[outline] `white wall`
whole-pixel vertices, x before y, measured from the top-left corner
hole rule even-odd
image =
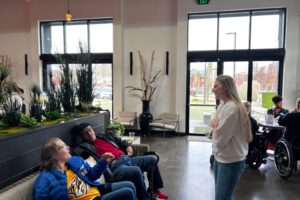
[[[161,74],[157,82],[158,83],[158,87],[150,104],[150,111],[155,117],[164,112],[176,112],[175,106],[176,82],[176,63],[175,59],[176,47],[176,4],[171,0],[156,0],[148,1],[133,0],[129,1],[125,1],[124,10],[124,79],[124,88],[130,85],[140,87],[140,73],[138,55],[139,50],[147,62],[149,70],[152,51],[155,51],[153,70],[153,74],[159,70],[161,70]],[[130,96],[127,88],[124,92],[124,105],[123,110],[134,111],[141,114],[142,108],[142,104],[140,99]],[[133,75],[131,76],[129,72],[130,64],[129,56],[130,52],[133,52]],[[169,75],[166,75],[166,51],[169,51]]]
[[[29,40],[30,36],[29,19],[29,6],[25,2],[21,2],[17,0],[12,0],[10,1],[1,1],[0,24],[0,55],[8,55],[11,60],[12,67],[11,68],[11,74],[10,78],[16,81],[21,88],[25,88],[27,84],[29,77],[25,78],[25,54],[29,55],[30,51],[30,44]]]
[[[155,117],[164,111],[180,113],[181,118],[180,127],[181,131],[185,130],[186,65],[187,39],[187,13],[198,12],[264,8],[287,7],[286,55],[285,62],[283,94],[286,103],[290,109],[294,104],[295,100],[300,94],[300,82],[297,78],[300,74],[298,67],[300,63],[300,22],[299,18],[300,10],[300,0],[271,0],[267,1],[255,0],[213,0],[207,5],[198,5],[195,0],[98,0],[78,0],[70,2],[70,9],[74,19],[108,17],[112,17],[114,21],[114,78],[114,112],[116,113],[120,110],[129,110],[141,113],[142,105],[139,99],[129,96],[125,87],[129,85],[139,86],[139,69],[137,55],[139,49],[149,62],[152,50],[156,50],[154,63],[155,69],[162,69],[162,74],[159,80],[159,86],[150,106],[151,111]],[[23,87],[29,82],[41,83],[41,65],[39,58],[38,21],[43,20],[62,20],[66,11],[66,1],[58,0],[34,0],[27,4],[25,0],[2,0],[1,4],[0,21],[0,53],[9,55],[14,65],[13,76],[18,83]],[[24,53],[29,55],[29,75],[27,79],[24,75]],[[169,51],[170,58],[169,75],[165,75],[165,51]],[[129,75],[129,52],[133,52],[134,59],[133,76]]]

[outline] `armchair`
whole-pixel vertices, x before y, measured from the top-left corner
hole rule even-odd
[[[137,113],[135,112],[120,111],[118,117],[114,119],[114,121],[118,121],[119,122],[123,125],[124,125],[126,129],[131,128],[135,129],[137,125]]]
[[[172,131],[176,132],[176,128],[178,133],[179,131],[179,114],[165,113],[164,113],[158,118],[160,119],[155,119],[151,122],[149,124],[149,134],[150,136],[151,129],[154,128],[162,129],[164,137],[165,137],[165,132],[168,131]]]

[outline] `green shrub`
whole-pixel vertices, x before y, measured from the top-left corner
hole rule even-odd
[[[23,127],[34,128],[38,126],[37,120],[33,117],[30,117],[24,114],[21,114],[21,117],[19,125]]]
[[[51,85],[50,88],[48,88],[46,92],[48,97],[48,100],[46,104],[46,109],[48,112],[51,111],[61,111],[60,96],[60,92],[58,88],[56,88],[52,81],[52,72],[50,72],[49,76],[49,80],[51,80],[50,85]]]
[[[62,71],[61,77],[60,94],[59,96],[60,102],[62,105],[64,112],[70,112],[70,113],[75,111],[76,93],[75,81],[74,80],[72,71],[70,69],[69,64],[66,58],[61,55],[57,54],[56,57],[58,63],[62,63],[60,67]]]
[[[79,106],[82,111],[86,112],[91,110],[92,104],[94,98],[93,91],[93,74],[91,61],[92,59],[91,55],[88,51],[86,47],[80,42],[79,43],[79,47],[80,53],[78,57],[77,63],[79,63],[79,66],[77,66],[76,71],[77,78],[78,82],[77,89],[77,95],[79,103]]]
[[[0,130],[6,128],[6,126],[1,120],[0,123]]]
[[[17,101],[15,97],[14,99],[15,85],[15,83],[10,81],[9,81],[7,82],[6,83],[6,88],[7,98],[3,105],[4,112],[3,115],[3,122],[10,127],[14,126],[18,126],[20,119],[21,116],[20,111],[20,106]]]
[[[31,96],[30,109],[30,116],[35,118],[38,122],[41,122],[42,118],[42,113],[43,113],[42,109],[43,101],[41,98],[41,94],[42,92],[39,86],[34,84],[34,86],[33,84],[30,91]]]
[[[44,112],[43,114],[47,119],[52,120],[56,120],[60,118],[61,118],[61,114],[60,111],[57,110],[55,111]]]
[[[116,121],[112,121],[109,125],[106,126],[106,130],[108,131],[115,132],[115,131],[120,130],[122,136],[125,132],[125,129],[124,124],[123,126],[120,122]]]

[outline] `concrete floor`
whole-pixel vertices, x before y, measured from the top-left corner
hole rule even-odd
[[[142,143],[146,143],[149,144],[151,150],[158,152],[160,156],[160,160],[159,165],[165,186],[163,191],[169,194],[169,200],[214,200],[214,185],[213,172],[209,163],[209,158],[211,154],[211,142],[206,142],[192,141],[186,136],[171,138],[165,138],[157,136],[148,137],[142,138]],[[300,172],[295,173],[287,180],[280,178],[276,171],[275,167],[272,160],[268,160],[268,164],[260,166],[259,170],[253,170],[247,167],[240,180],[233,197],[237,200],[293,200],[300,199]]]

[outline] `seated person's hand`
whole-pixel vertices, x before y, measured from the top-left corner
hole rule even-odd
[[[133,150],[132,146],[128,146],[126,149],[126,151],[128,156],[132,156],[133,154]]]
[[[111,163],[115,158],[113,154],[109,152],[107,152],[102,155],[102,156],[106,163]]]

